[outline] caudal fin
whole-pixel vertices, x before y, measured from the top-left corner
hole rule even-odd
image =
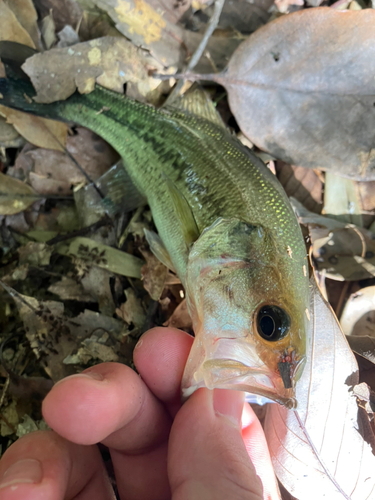
[[[20,79],[0,78],[0,104],[11,108],[30,113],[40,116],[53,119],[62,119],[58,111],[58,105],[54,103],[50,104],[44,104],[36,103],[33,99],[36,93],[31,83],[25,80]]]

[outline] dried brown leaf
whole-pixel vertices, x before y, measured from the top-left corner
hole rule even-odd
[[[47,103],[66,99],[77,90],[81,93],[88,93],[92,91],[96,83],[115,91],[122,93],[124,84],[131,83],[135,85],[142,96],[147,96],[159,85],[160,81],[151,77],[149,71],[161,68],[146,51],[136,47],[124,38],[114,37],[105,37],[63,48],[55,48],[43,53],[37,54],[27,59],[22,68],[30,77],[37,93],[34,101]]]
[[[159,300],[164,288],[165,283],[168,273],[168,268],[163,264],[149,251],[141,248],[141,252],[147,263],[142,267],[141,273],[144,287],[147,291],[153,300]]]
[[[8,123],[12,124],[19,134],[23,136],[28,141],[37,146],[54,150],[63,151],[66,141],[68,128],[66,124],[61,122],[39,117],[6,107],[0,104],[0,115],[6,118]]]
[[[71,194],[71,187],[87,182],[86,177],[79,171],[77,167],[65,153],[46,149],[36,149],[25,153],[26,158],[31,158],[33,166],[32,170],[29,174],[30,183],[37,192],[45,194],[51,194],[62,195]],[[66,148],[92,180],[96,180],[102,175],[114,164],[118,157],[117,153],[101,138],[87,129],[77,127],[75,135],[68,137]]]
[[[211,75],[213,80],[225,86],[228,92],[229,103],[242,131],[258,147],[291,164],[334,171],[344,176],[362,180],[375,179],[375,115],[374,111],[375,93],[375,10],[337,12],[325,7],[305,10],[281,17],[258,30],[245,41],[233,55],[226,72],[219,75]]]
[[[26,209],[39,198],[39,197],[31,187],[20,181],[7,175],[0,173],[0,215],[10,215],[19,213]]]
[[[305,206],[306,209],[316,213],[320,213],[322,206],[322,190],[323,186],[321,181],[317,174],[313,170],[297,166],[291,165],[281,161],[275,163],[277,176],[284,189],[289,197],[292,196]]]
[[[6,40],[18,42],[33,48],[36,48],[34,43],[29,33],[21,24],[18,20],[14,12],[4,0],[0,0],[0,40]]]
[[[40,47],[40,35],[37,23],[38,19],[38,16],[33,3],[32,0],[5,0],[6,5],[11,9],[15,16],[18,21],[21,25],[27,32],[30,36],[34,44],[35,49],[36,48]],[[22,43],[24,43],[19,40],[13,40]],[[8,38],[7,38],[3,38],[6,40],[12,40]]]
[[[202,39],[202,34],[185,30],[165,15],[157,0],[90,0],[89,3],[98,7],[107,13],[115,23],[117,29],[136,46],[145,48],[150,51],[151,55],[165,67],[178,67],[192,55]],[[221,69],[225,66],[231,55],[240,42],[239,37],[229,37],[212,36],[208,42],[206,54],[203,55],[197,67],[197,71],[211,71],[213,65]]]
[[[192,321],[189,313],[187,307],[186,299],[184,299],[176,308],[168,320],[164,324],[164,326],[172,327],[185,330],[192,329]]]
[[[121,305],[121,307],[116,310],[116,314],[126,323],[130,325],[131,324],[138,328],[142,327],[146,319],[146,315],[140,300],[136,295],[133,289],[129,288],[125,290],[126,302]]]

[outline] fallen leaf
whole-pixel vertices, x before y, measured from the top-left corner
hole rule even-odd
[[[154,300],[159,300],[164,288],[165,283],[168,273],[168,268],[163,264],[149,251],[141,247],[140,250],[142,254],[146,261],[146,264],[142,267],[141,272],[142,279],[144,288],[146,289],[150,296]]]
[[[273,0],[255,0],[251,3],[246,0],[237,0],[233,2],[225,2],[220,17],[219,28],[224,29],[230,29],[235,30],[239,33],[246,34],[252,33],[267,23],[271,15],[269,11],[270,8],[273,4]]]
[[[18,133],[11,124],[6,123],[6,120],[2,117],[0,117],[0,147],[9,148],[13,147],[18,148],[25,142],[24,140]]]
[[[105,345],[105,344],[110,338],[107,332],[98,331],[99,335],[96,333],[92,335],[81,343],[82,347],[78,349],[77,353],[67,356],[62,363],[67,364],[81,364],[85,365],[89,363],[98,361],[103,362],[119,362],[119,357],[116,353],[113,347]]]
[[[30,35],[17,19],[16,15],[13,11],[7,4],[4,0],[0,0],[0,40],[6,40],[18,42],[33,48],[36,48],[34,43]],[[17,11],[16,6],[14,6],[16,11]],[[10,2],[10,6],[11,4],[14,2]]]
[[[43,18],[41,22],[41,31],[44,44],[47,49],[50,49],[55,43],[57,39],[55,25],[52,13],[52,11],[50,11],[48,15]]]
[[[297,200],[304,205],[307,210],[320,214],[322,207],[322,191],[323,187],[321,179],[318,176],[313,170],[297,166],[287,164],[281,161],[276,161],[276,171],[278,179],[289,197],[293,196]]]
[[[325,177],[324,194],[324,206],[321,213],[328,217],[359,226],[363,226],[363,222],[361,213],[362,211],[357,184],[355,181],[341,177],[331,172],[327,172]]]
[[[70,25],[75,28],[82,21],[83,12],[79,4],[76,0],[34,0],[34,3],[38,11],[40,18],[43,18],[49,14],[52,9],[52,12],[57,31],[62,30],[66,25]]]
[[[137,328],[141,328],[144,324],[146,319],[146,315],[140,300],[136,295],[133,289],[129,288],[124,291],[126,297],[126,301],[116,310],[116,314],[127,324],[133,324]]]
[[[16,407],[16,402],[14,399],[11,403],[1,409],[1,417],[5,417],[0,419],[0,436],[8,436],[14,433],[14,430],[17,426],[19,422],[19,419]]]
[[[366,359],[375,365],[375,331],[371,331],[372,336],[366,335],[347,335],[347,340],[350,347],[354,353]]]
[[[189,313],[187,307],[186,299],[184,299],[176,308],[168,320],[164,324],[163,326],[171,327],[186,330],[192,329],[192,321]]]
[[[0,115],[6,118],[8,123],[12,124],[19,134],[23,136],[28,141],[37,146],[54,150],[63,151],[66,143],[67,132],[68,128],[66,124],[61,122],[39,117],[6,107],[0,104]]]
[[[90,0],[85,0],[85,4],[95,5],[107,13],[114,22],[117,29],[137,47],[146,48],[157,61],[165,67],[172,69],[178,67],[192,55],[202,39],[202,34],[184,29],[164,16],[164,11],[157,0]],[[230,56],[241,41],[238,36],[230,37],[211,36],[206,47],[206,52],[195,68],[199,71],[212,71],[212,66],[221,69],[225,66]]]
[[[375,179],[375,115],[374,111],[375,93],[375,29],[375,11],[371,10],[338,12],[324,7],[305,10],[281,17],[256,31],[234,53],[226,71],[220,74],[204,75],[226,88],[231,109],[243,133],[261,149],[291,164],[307,167],[331,170],[344,176],[360,180]]]
[[[7,175],[0,173],[0,215],[10,215],[19,213],[31,206],[34,202],[40,198],[40,197],[31,187],[20,181]]]
[[[362,500],[372,498],[375,487],[375,478],[373,474],[375,459],[371,447],[363,438],[363,428],[353,388],[358,382],[358,369],[355,359],[329,306],[321,296],[314,282],[311,304],[311,343],[307,357],[307,364],[296,388],[298,407],[295,412],[275,404],[269,405],[265,425],[265,431],[272,460],[277,476],[287,490],[299,500],[307,500],[320,498]]]
[[[35,190],[40,193],[52,195],[67,195],[72,193],[72,186],[76,186],[87,182],[87,179],[65,152],[55,151],[40,148],[26,152],[24,155],[32,160],[32,170],[29,174],[30,183]],[[94,181],[102,175],[116,162],[118,155],[104,140],[89,130],[81,127],[77,127],[76,134],[67,138],[66,149],[74,158],[79,164],[84,172]]]
[[[66,99],[77,90],[81,93],[88,93],[92,91],[96,83],[115,91],[122,93],[124,84],[131,83],[137,87],[140,95],[147,96],[160,84],[160,80],[150,77],[150,71],[162,68],[146,51],[136,47],[124,38],[114,37],[104,37],[64,48],[55,48],[43,53],[36,54],[25,61],[22,68],[29,76],[37,92],[36,102],[48,103]]]
[[[348,336],[370,336],[375,337],[375,286],[370,286],[361,289],[355,293],[351,295],[349,299],[346,303],[340,318],[340,322],[344,333]]]
[[[44,243],[28,242],[27,244],[19,248],[18,247],[19,263],[21,265],[28,264],[35,267],[44,266],[49,266],[50,260],[52,253],[52,248],[48,246]]]
[[[6,5],[11,9],[19,23],[26,31],[30,36],[34,44],[33,48],[38,48],[43,49],[40,45],[40,35],[37,23],[38,19],[38,16],[33,3],[32,0],[5,0]],[[4,40],[8,40],[17,41],[23,43],[21,40],[15,40],[8,38],[4,38]]]
[[[75,280],[67,276],[63,276],[61,280],[51,285],[48,289],[49,292],[57,295],[60,299],[64,301],[68,300],[72,300],[84,302],[93,302],[94,300],[92,296],[85,291],[83,285]]]
[[[75,257],[91,266],[98,266],[120,275],[137,278],[141,278],[141,269],[144,263],[141,259],[129,254],[87,238],[81,237],[77,237],[70,240],[68,244],[64,243],[60,243],[55,246],[56,251],[63,255],[67,255],[71,257]]]
[[[291,197],[291,202],[301,223],[308,226],[312,245],[310,251],[313,268],[320,272],[324,272],[326,276],[332,279],[342,281],[342,280],[355,281],[375,276],[375,234],[368,230],[308,211],[296,200]]]

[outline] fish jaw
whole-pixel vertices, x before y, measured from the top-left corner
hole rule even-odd
[[[257,355],[253,345],[245,338],[214,338],[198,331],[188,358],[181,385],[183,399],[187,398],[196,390],[203,387],[210,389],[219,388],[239,390],[258,395],[290,408],[296,408],[294,383],[290,389],[285,389],[281,376],[275,371],[270,370],[267,366]]]

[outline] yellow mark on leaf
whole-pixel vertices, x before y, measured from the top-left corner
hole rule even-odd
[[[95,47],[89,51],[88,54],[89,63],[91,66],[98,65],[101,61],[101,50],[97,47]]]
[[[160,40],[163,28],[165,28],[166,24],[165,20],[149,5],[144,0],[122,1],[119,0],[118,6],[114,9],[117,14],[119,21],[128,25],[130,34],[135,33],[143,37],[146,45]]]

